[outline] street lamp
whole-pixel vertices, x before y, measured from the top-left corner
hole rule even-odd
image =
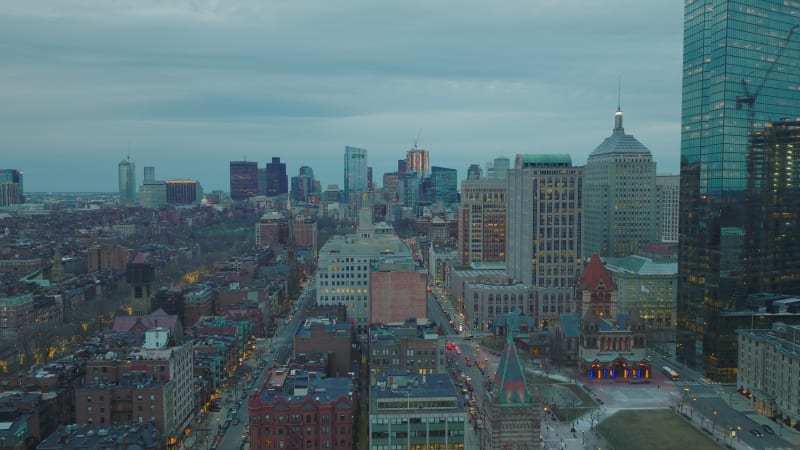
[[[716,424],[716,422],[718,415],[718,411],[716,410],[713,411],[714,417],[714,418],[712,426],[712,436],[715,432]]]

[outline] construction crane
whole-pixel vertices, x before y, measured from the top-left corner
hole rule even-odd
[[[418,132],[418,134],[415,140],[414,141],[413,149],[418,149],[418,144],[421,134],[422,129],[420,128]]]
[[[736,97],[736,110],[742,109],[743,105],[747,105],[748,120],[747,127],[748,136],[753,132],[753,128],[755,109],[755,103],[761,91],[771,75],[789,43],[792,37],[797,31],[800,25],[795,24],[790,30],[787,35],[780,44],[780,48],[775,58],[765,72],[760,83],[753,92],[750,91],[747,80],[744,77],[741,81],[744,94]]]

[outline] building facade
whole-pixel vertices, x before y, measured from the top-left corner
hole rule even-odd
[[[376,450],[401,448],[406,449],[422,449],[461,450],[465,449],[465,432],[466,416],[463,400],[449,375],[413,375],[402,372],[389,372],[376,377],[370,386],[369,423],[369,449]]]
[[[667,244],[673,244],[678,242],[679,228],[680,175],[657,175],[656,180],[657,214],[660,242]]]
[[[202,188],[199,182],[195,180],[187,180],[173,179],[166,181],[166,199],[168,204],[193,204],[200,203],[203,197],[203,193]]]
[[[774,323],[770,329],[738,329],[739,368],[736,385],[745,393],[750,393],[752,409],[760,414],[779,421],[782,425],[794,427],[800,432],[800,412],[797,407],[800,403],[800,325],[790,325],[783,323]]]
[[[658,234],[657,229],[656,165],[649,150],[633,136],[625,133],[623,126],[623,113],[619,108],[615,114],[615,121],[612,135],[605,139],[588,157],[585,169],[583,188],[583,223],[582,254],[589,255],[595,253],[605,256],[622,257],[635,253],[640,247],[656,242]]]
[[[406,173],[416,173],[420,179],[426,178],[430,173],[431,168],[430,165],[430,158],[428,150],[422,149],[415,148],[416,147],[407,151],[406,160]]]
[[[266,196],[273,196],[288,194],[288,181],[286,169],[286,164],[281,162],[279,157],[273,157],[271,161],[266,164]]]
[[[491,262],[505,262],[506,256],[506,216],[507,184],[506,180],[490,179],[466,179],[461,182],[461,202],[459,210],[459,223],[458,238],[460,254],[460,262],[466,266],[474,262],[480,263]]]
[[[447,168],[436,166],[432,166],[430,176],[432,187],[432,202],[442,202],[446,207],[458,202],[458,177],[456,169]]]
[[[559,314],[575,311],[573,284],[583,264],[581,250],[582,198],[583,168],[573,167],[569,155],[559,154],[544,154],[540,155],[520,155],[516,157],[514,169],[509,171],[508,190],[507,241],[516,244],[507,248],[507,269],[509,275],[532,289],[538,310],[534,315],[540,320],[555,320]]]
[[[344,157],[344,190],[345,202],[351,201],[351,196],[357,193],[362,193],[367,192],[368,186],[368,169],[367,150],[361,148],[346,146]]]
[[[257,162],[251,161],[230,161],[230,195],[232,200],[243,200],[258,195],[258,166]]]
[[[14,204],[20,204],[25,203],[25,199],[23,185],[23,172],[16,169],[0,169],[0,206],[8,206]]]
[[[381,327],[374,326],[370,328],[370,340],[368,361],[371,372],[377,374],[391,373],[393,371],[401,371],[413,374],[425,375],[434,374],[446,374],[445,355],[445,338],[435,333],[429,332],[418,328],[415,321],[408,321],[401,326]]]
[[[369,274],[370,293],[370,324],[402,322],[411,317],[427,317],[428,304],[427,299],[427,273],[420,270],[418,264],[412,260],[404,262],[380,263],[373,264],[373,271]]]
[[[119,201],[121,205],[133,205],[136,201],[136,186],[135,163],[131,161],[129,155],[125,160],[121,161],[118,166]]]
[[[736,335],[724,322],[722,312],[741,309],[748,295],[762,287],[751,283],[744,242],[754,237],[748,228],[746,199],[756,187],[752,182],[748,162],[751,151],[751,137],[767,123],[798,116],[800,100],[800,41],[796,27],[800,6],[779,1],[750,0],[737,2],[718,0],[685,2],[681,157],[677,359],[716,382],[733,382],[736,378],[738,352]],[[780,279],[798,268],[788,265],[785,270],[777,269],[769,276]],[[788,239],[796,240],[800,237],[794,232]]]

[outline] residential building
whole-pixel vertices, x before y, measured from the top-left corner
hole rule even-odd
[[[445,351],[445,338],[441,335],[417,326],[415,320],[411,318],[404,322],[390,326],[372,326],[369,331],[369,351],[368,362],[371,372],[377,374],[392,373],[398,370],[407,373],[423,375],[434,374],[446,374]]]
[[[513,242],[514,246],[507,246],[507,266],[508,275],[533,289],[536,314],[532,314],[541,321],[556,319],[561,314],[575,311],[573,285],[583,265],[581,249],[582,200],[583,167],[574,167],[568,154],[541,154],[537,155],[520,155],[516,157],[514,169],[509,171],[508,205],[506,242]]]
[[[474,263],[497,262],[506,262],[506,228],[507,196],[508,188],[506,179],[464,179],[461,184],[461,202],[459,210],[459,223],[458,238],[460,254],[460,262],[465,265]]]
[[[294,357],[298,360],[302,354],[306,359],[327,360],[328,368],[326,376],[335,377],[344,377],[353,371],[353,363],[359,359],[354,351],[354,340],[352,324],[345,320],[341,321],[334,317],[311,316],[306,319],[295,335],[293,341]]]
[[[233,200],[243,200],[258,195],[258,167],[257,162],[251,161],[230,161],[230,195]]]
[[[800,35],[796,27],[800,5],[776,1],[748,0],[738,1],[709,0],[685,2],[681,158],[677,360],[715,382],[731,383],[736,380],[738,350],[735,328],[724,319],[724,312],[742,310],[749,296],[766,288],[779,295],[784,288],[797,289],[798,266],[793,262],[782,267],[770,267],[767,279],[749,272],[756,267],[748,263],[783,257],[768,243],[780,239],[782,248],[794,248],[800,235],[794,232],[783,237],[769,236],[784,226],[772,223],[763,231],[749,227],[751,212],[767,211],[772,205],[756,206],[749,204],[761,195],[769,203],[768,174],[751,165],[762,159],[764,124],[798,116],[800,100]],[[757,255],[752,254],[746,243],[759,241],[766,246]]]
[[[277,449],[307,449],[316,450],[329,449],[350,450],[354,444],[353,438],[358,429],[354,417],[357,404],[357,392],[350,377],[324,378],[322,374],[297,370],[278,369],[269,372],[263,386],[254,394],[249,397],[248,406],[250,425],[250,449],[256,450]]]
[[[118,447],[122,448],[148,450],[158,450],[164,448],[166,444],[160,431],[150,423],[132,425],[106,426],[72,424],[61,427],[54,433],[44,439],[35,449],[40,450],[76,450],[110,448]]]
[[[119,204],[128,206],[136,203],[136,186],[135,163],[130,160],[130,154],[127,158],[118,164]]]
[[[354,199],[356,194],[367,192],[368,188],[367,171],[368,166],[367,155],[367,150],[361,148],[346,146],[344,157],[344,198],[345,202],[349,202]]]
[[[419,149],[415,147],[407,151],[406,160],[406,173],[416,173],[420,179],[427,178],[430,173],[430,158],[428,150],[423,149]]]
[[[415,449],[420,448],[432,449],[461,450],[465,449],[466,415],[463,398],[448,374],[420,375],[396,371],[378,375],[370,384],[369,421],[369,449],[376,450],[395,448]]]

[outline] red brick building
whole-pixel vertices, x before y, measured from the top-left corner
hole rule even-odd
[[[351,323],[328,319],[316,318],[307,318],[306,324],[300,328],[294,338],[294,355],[296,359],[301,353],[314,360],[316,355],[324,353],[329,363],[327,375],[338,377],[347,376],[348,372],[353,371],[353,361],[359,359],[358,355],[354,353],[353,346],[354,341]]]
[[[357,404],[357,392],[351,378],[322,378],[311,372],[294,371],[291,375],[285,368],[269,372],[267,379],[261,389],[250,397],[248,404],[250,427],[250,450],[281,449],[345,449],[349,450],[353,448],[353,436],[358,427],[354,421],[355,408]]]
[[[427,273],[415,271],[416,264],[411,264],[409,268],[405,263],[402,267],[394,268],[399,264],[381,264],[378,271],[370,273],[370,323],[375,324],[380,323],[385,324],[389,323],[402,322],[409,318],[424,318],[428,316],[427,309]]]

